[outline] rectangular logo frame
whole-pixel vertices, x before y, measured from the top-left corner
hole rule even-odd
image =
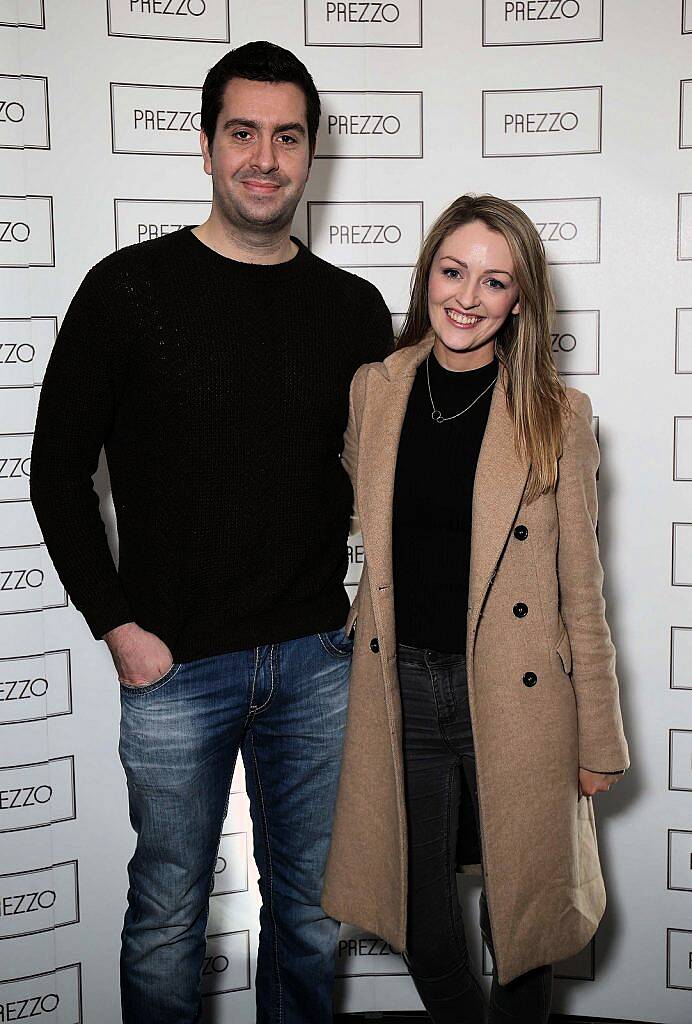
[[[546,87],[527,89],[509,89],[483,90],[481,119],[482,135],[482,157],[486,159],[510,159],[535,158],[600,154],[602,150],[603,96],[603,87],[599,85],[591,86]],[[488,130],[487,125],[488,97],[517,95],[526,96],[547,93],[579,93],[595,93],[597,97],[597,113],[595,126],[596,132],[593,146],[589,148],[532,152],[489,152],[487,141]],[[554,117],[554,113],[549,113],[546,117]],[[552,131],[552,123],[547,127]],[[546,133],[551,134],[547,128]]]

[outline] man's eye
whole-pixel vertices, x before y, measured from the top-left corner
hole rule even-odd
[[[238,130],[234,133],[234,137],[238,138],[242,136],[241,141],[245,141],[246,139],[250,138],[250,133],[245,130]]]
[[[295,143],[297,141],[294,137],[287,135],[282,135],[278,138],[283,142],[289,144]]]

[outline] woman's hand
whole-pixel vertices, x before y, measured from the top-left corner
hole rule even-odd
[[[596,792],[603,791],[608,791],[610,787],[621,778],[621,774],[605,774],[593,772],[580,767],[578,780],[579,792],[579,799],[583,796],[593,796]]]

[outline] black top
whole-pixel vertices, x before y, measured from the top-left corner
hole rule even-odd
[[[112,253],[88,273],[66,313],[44,380],[32,454],[31,496],[48,549],[67,591],[97,638],[120,624],[133,620],[168,643],[175,661],[184,661],[338,628],[346,618],[349,603],[342,583],[347,567],[347,533],[353,493],[340,461],[351,377],[360,364],[385,358],[392,346],[391,317],[380,294],[371,284],[314,256],[296,239],[298,254],[279,265],[246,264],[218,255],[186,229]],[[92,484],[102,444],[107,456],[120,543],[118,571],[111,557]]]
[[[425,360],[419,367],[411,390],[399,446],[394,490],[393,557],[397,642],[416,647],[454,653],[465,651],[472,519],[472,497],[476,467],[494,390],[491,385],[499,370],[496,361],[474,370],[459,372],[444,370],[432,351],[429,358],[430,386],[436,407],[444,416],[451,416],[465,408],[487,388],[486,393],[464,414],[448,422],[438,423],[432,421]]]

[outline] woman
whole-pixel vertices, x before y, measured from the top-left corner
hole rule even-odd
[[[572,956],[589,942],[606,907],[590,796],[609,787],[629,765],[614,671],[614,652],[605,618],[596,532],[596,450],[588,396],[561,384],[551,354],[551,295],[542,243],[531,221],[518,207],[490,196],[461,196],[441,215],[426,238],[416,269],[410,307],[396,351],[383,362],[362,366],[354,377],[343,461],[353,482],[366,562],[347,628],[356,623],[349,715],[336,819],[323,899],[327,913],[380,935],[404,954],[416,987],[433,1021],[441,1024],[485,1021],[482,990],[471,972],[455,881],[458,858],[469,864],[479,838],[483,876],[481,928],[494,960],[489,1022],[549,1020],[553,962]]]

